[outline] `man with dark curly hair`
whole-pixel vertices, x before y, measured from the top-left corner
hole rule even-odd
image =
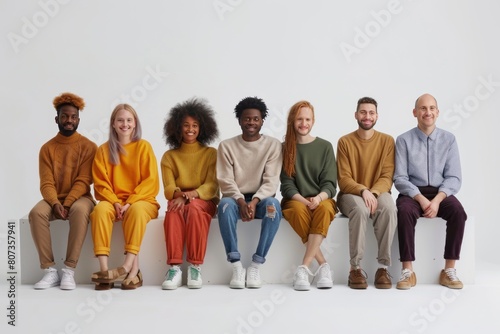
[[[279,201],[274,196],[277,190],[282,163],[282,150],[280,141],[274,138],[260,134],[261,127],[268,113],[266,104],[258,97],[247,97],[239,102],[235,109],[236,117],[242,130],[242,134],[220,142],[217,154],[217,176],[223,197],[218,205],[218,218],[220,230],[228,260],[233,266],[233,273],[229,286],[236,289],[249,288],[260,288],[262,284],[259,268],[264,262],[280,223],[282,215]],[[249,222],[256,218],[261,219],[261,232],[256,251],[252,257],[252,262],[247,271],[243,266],[240,260],[237,241],[237,221]]]
[[[60,132],[40,148],[39,159],[40,189],[43,199],[35,205],[29,214],[29,219],[32,235],[39,257],[40,265],[44,272],[43,278],[34,285],[35,289],[45,289],[59,285],[61,289],[68,290],[75,289],[74,273],[86,235],[90,214],[94,208],[95,202],[90,192],[90,186],[92,182],[92,163],[97,149],[97,145],[77,132],[80,119],[79,114],[85,105],[84,100],[80,97],[71,93],[64,93],[52,100],[57,113],[55,120]],[[69,231],[65,264],[61,280],[55,265],[51,243],[50,225],[52,220],[69,220]]]
[[[193,98],[176,105],[170,110],[168,118],[164,125],[164,138],[171,149],[165,152],[161,160],[161,169],[164,188],[164,194],[168,202],[164,223],[164,227],[167,255],[167,263],[170,267],[162,284],[162,290],[174,290],[182,285],[182,272],[180,267],[183,262],[184,247],[186,249],[186,260],[190,263],[187,274],[187,288],[202,288],[201,266],[204,262],[211,219],[216,214],[216,208],[220,198],[219,193],[219,188],[216,177],[216,164],[217,152],[215,148],[207,146],[218,137],[218,129],[212,108],[203,100]]]

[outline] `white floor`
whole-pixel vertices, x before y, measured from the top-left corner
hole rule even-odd
[[[331,290],[320,290],[313,288],[307,292],[295,292],[289,285],[279,284],[266,285],[260,289],[233,290],[224,285],[205,285],[201,290],[189,290],[184,286],[174,291],[164,291],[158,286],[145,286],[133,291],[123,291],[118,288],[102,292],[95,291],[91,285],[80,285],[74,291],[63,291],[57,288],[41,291],[34,290],[30,284],[17,286],[16,313],[16,327],[8,326],[9,317],[2,316],[1,333],[144,333],[282,333],[450,333],[454,331],[461,333],[500,333],[500,269],[498,265],[478,265],[475,284],[467,285],[461,290],[451,290],[438,285],[421,284],[408,291],[375,289],[371,283],[367,290],[353,290],[342,284],[335,284]]]

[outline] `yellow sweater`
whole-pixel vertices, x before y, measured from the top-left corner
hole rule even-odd
[[[107,142],[99,147],[93,163],[92,170],[94,181],[94,188],[96,200],[107,201],[111,203],[132,204],[138,201],[146,201],[160,207],[156,199],[159,189],[159,179],[157,161],[150,143],[142,139],[136,142],[132,142],[124,146],[126,154],[120,154],[120,163],[116,165],[111,164],[109,157],[109,147]]]
[[[355,131],[340,138],[338,142],[337,157],[337,163],[338,181],[340,192],[349,194],[360,195],[361,190],[368,189],[377,196],[385,192],[390,192],[393,182],[393,177],[395,165],[395,144],[392,136],[376,131],[370,140],[362,140]]]
[[[53,206],[59,202],[66,207],[70,207],[75,201],[81,197],[86,197],[93,200],[90,190],[90,186],[92,183],[92,163],[97,149],[97,145],[77,132],[68,137],[64,136],[59,133],[41,147],[39,154],[39,163],[40,189],[43,199]]]
[[[181,191],[196,190],[202,200],[211,200],[217,205],[219,201],[219,188],[216,176],[216,166],[217,152],[215,148],[203,146],[198,142],[191,144],[182,143],[181,147],[177,149],[172,149],[165,152],[162,158],[161,163],[162,178],[164,187],[164,193],[167,200],[173,200],[173,195],[176,190]]]

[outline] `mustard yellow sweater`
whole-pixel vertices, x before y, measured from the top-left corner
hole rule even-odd
[[[39,154],[39,163],[40,189],[43,199],[53,206],[59,202],[66,207],[70,207],[75,201],[81,197],[86,197],[94,201],[90,191],[90,186],[92,183],[92,163],[98,146],[97,145],[77,132],[68,137],[64,136],[59,133],[41,147]]]
[[[365,140],[360,138],[355,131],[340,138],[338,142],[337,157],[337,162],[338,182],[341,193],[360,195],[361,190],[368,188],[373,193],[378,196],[382,193],[391,191],[395,166],[395,143],[393,138],[389,135],[376,131],[371,139]]]
[[[159,179],[157,161],[150,143],[143,139],[136,142],[132,142],[124,146],[126,154],[120,154],[120,163],[116,165],[111,164],[109,157],[109,147],[107,142],[99,147],[94,160],[92,168],[92,172],[94,180],[94,188],[96,200],[107,201],[111,203],[132,204],[138,201],[146,201],[160,207],[156,199],[159,189]]]
[[[216,176],[216,166],[217,152],[215,148],[203,146],[198,142],[191,144],[182,143],[179,148],[166,151],[163,156],[161,162],[161,169],[164,188],[164,193],[167,200],[173,200],[173,195],[176,190],[180,191],[195,190],[198,192],[200,199],[211,201],[218,205],[219,201],[219,188]]]

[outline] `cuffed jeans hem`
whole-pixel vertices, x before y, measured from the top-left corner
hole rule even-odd
[[[227,254],[227,261],[230,262],[240,261],[240,259],[241,257],[239,252],[231,252]]]
[[[204,261],[202,260],[187,259],[187,262],[191,263],[189,264],[198,265],[202,265]]]
[[[255,254],[252,257],[252,261],[256,263],[263,264],[265,263],[266,259],[263,257],[259,255]]]
[[[460,257],[444,257],[445,260],[460,260]]]
[[[411,259],[410,257],[410,259],[406,259],[400,258],[399,261],[402,262],[414,262],[415,260],[415,258]]]

